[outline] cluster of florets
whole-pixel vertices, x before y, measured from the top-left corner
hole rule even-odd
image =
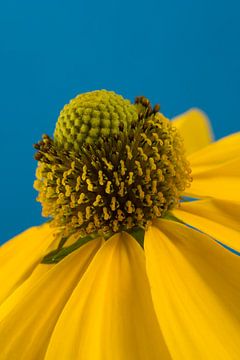
[[[52,225],[62,228],[66,236],[76,231],[82,234],[90,234],[95,232],[110,233],[137,227],[145,228],[152,219],[165,216],[167,212],[178,204],[181,194],[191,181],[189,165],[185,158],[182,140],[170,121],[158,112],[159,106],[152,108],[149,101],[143,97],[138,97],[129,112],[137,115],[132,115],[129,122],[119,121],[117,129],[110,137],[103,134],[93,142],[82,142],[78,149],[72,137],[68,140],[68,145],[60,143],[59,129],[64,127],[64,124],[57,125],[58,132],[57,141],[45,135],[42,140],[36,145],[37,151],[36,158],[39,162],[35,187],[39,192],[38,200],[43,204],[43,215],[52,218]]]

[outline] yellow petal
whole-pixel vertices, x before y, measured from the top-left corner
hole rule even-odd
[[[205,235],[181,224],[170,221],[160,220],[145,233],[145,246],[147,270],[152,292],[153,300],[161,329],[173,360],[191,359],[200,360],[231,360],[240,358],[240,281],[240,258],[229,251]]]
[[[197,109],[192,109],[173,119],[174,126],[178,129],[184,140],[185,149],[187,154],[190,154],[208,145],[212,141],[213,137],[211,127],[207,117],[203,112]]]
[[[209,145],[189,156],[188,159],[193,167],[195,168],[203,166],[204,167],[211,166],[209,167],[215,166],[219,166],[217,165],[223,164],[237,157],[240,157],[240,132],[233,134],[223,138]]]
[[[237,133],[222,139],[191,155],[187,158],[190,162],[192,170],[193,181],[190,188],[184,192],[185,195],[199,198],[210,197],[232,201],[240,201],[240,193],[239,189],[240,183],[240,133]]]
[[[65,258],[59,263],[55,265],[51,265],[51,269],[42,276],[38,281],[31,277],[3,303],[0,309],[0,339],[1,359],[31,360],[36,359],[43,359],[46,352],[51,334],[62,310],[87,267],[98,250],[101,244],[101,240],[93,240],[88,243]],[[71,358],[65,357],[66,360]]]
[[[38,265],[46,250],[54,242],[53,229],[49,227],[49,223],[41,226],[31,228],[4,244],[0,249],[0,303],[16,289],[22,282],[26,280],[35,268]]]
[[[146,275],[144,254],[142,249],[132,237],[124,232],[114,236],[103,245],[68,302],[55,328],[45,360],[61,359],[88,360],[123,360],[169,359],[168,353],[164,344],[153,308],[148,281]]]
[[[207,197],[225,200],[230,201],[240,201],[240,157],[239,157],[232,160],[219,165],[220,166],[206,167],[197,167],[199,168],[192,167],[192,174],[193,180],[190,187],[184,191],[185,195],[197,198],[207,198]]]
[[[180,208],[172,211],[173,214],[184,222],[200,230],[216,239],[226,245],[240,252],[240,204],[224,201],[200,200],[202,201],[197,201],[182,203]]]

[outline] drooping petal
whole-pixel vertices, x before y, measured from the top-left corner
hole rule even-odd
[[[148,281],[146,276],[144,252],[137,242],[129,234],[121,233],[115,235],[105,243],[89,267],[67,304],[55,328],[45,360],[61,359],[90,360],[123,360],[169,359],[168,352],[162,338],[153,307]]]
[[[165,220],[159,220],[145,234],[145,247],[147,270],[151,288],[153,300],[160,326],[173,360],[180,360],[185,359],[208,360],[218,359],[225,360],[240,359],[240,280],[240,257],[232,253],[205,235],[182,224]]]
[[[31,276],[4,302],[0,308],[0,339],[1,359],[11,359],[22,360],[43,359],[46,352],[51,334],[63,308],[87,267],[98,250],[101,244],[101,240],[97,239],[89,242],[68,256],[59,263],[53,266],[40,278],[36,281],[35,276]],[[47,266],[42,264],[41,267]]]
[[[26,280],[39,263],[45,252],[54,241],[53,230],[48,224],[43,224],[45,225],[30,228],[21,234],[17,236],[0,247],[0,303],[16,289],[22,282]]]
[[[181,203],[181,207],[172,211],[173,214],[184,222],[198,229],[211,236],[217,240],[239,252],[240,252],[240,203],[212,200],[202,200],[198,201],[186,202]]]
[[[211,127],[207,117],[203,112],[197,109],[192,109],[180,115],[173,119],[173,123],[183,137],[186,151],[186,154],[191,154],[208,145],[213,139]]]
[[[235,201],[240,201],[240,193],[239,189],[240,183],[240,132],[220,140],[193,154],[188,157],[192,170],[193,181],[190,188],[185,190],[184,194],[188,196],[204,198],[210,197],[224,200]]]

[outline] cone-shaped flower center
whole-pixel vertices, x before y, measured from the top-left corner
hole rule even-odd
[[[120,121],[127,129],[133,120],[137,120],[138,117],[137,112],[134,106],[130,104],[130,101],[125,99],[121,96],[109,91],[101,90],[91,92],[82,94],[71,100],[69,104],[65,105],[59,116],[56,126],[54,137],[55,142],[60,146],[62,146],[67,150],[74,150],[79,151],[83,143],[93,143],[101,136],[111,136],[119,132]]]
[[[133,104],[114,93],[103,90],[81,95],[66,105],[60,115],[56,128],[53,140],[45,135],[42,140],[36,145],[37,151],[36,158],[39,162],[35,187],[39,192],[38,200],[42,203],[44,216],[51,217],[53,226],[61,227],[67,237],[71,233],[91,234],[95,232],[110,233],[137,227],[145,228],[153,218],[166,216],[167,212],[178,204],[182,192],[190,182],[190,169],[185,157],[181,138],[169,120],[158,112],[158,105],[152,109],[148,99],[141,97]]]

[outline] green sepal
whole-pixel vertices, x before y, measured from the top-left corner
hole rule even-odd
[[[65,247],[59,246],[57,249],[50,252],[46,255],[43,258],[41,262],[41,263],[46,264],[54,264],[60,262],[60,261],[83,245],[97,237],[97,235],[95,234],[93,235],[89,235],[85,237],[79,238],[76,242],[71,245],[67,247]]]
[[[141,245],[142,249],[144,246],[144,237],[145,233],[144,229],[143,229],[139,227],[135,227],[137,228],[134,228],[128,231],[129,234],[137,240],[137,242]]]
[[[181,220],[179,219],[171,213],[169,212],[168,211],[164,217],[164,219],[174,221],[182,224],[186,224]]]

